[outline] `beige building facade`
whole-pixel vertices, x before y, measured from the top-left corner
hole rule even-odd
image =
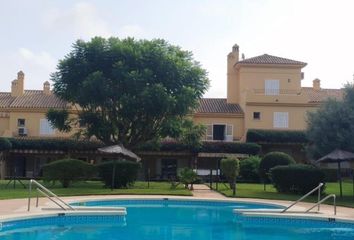
[[[248,129],[287,130],[306,130],[306,118],[307,112],[314,111],[319,107],[320,103],[330,97],[340,99],[343,93],[342,89],[323,89],[321,88],[319,79],[314,79],[312,87],[302,87],[301,82],[304,76],[303,69],[307,64],[302,62],[266,54],[246,59],[239,59],[239,45],[234,45],[231,52],[227,56],[227,99],[202,99],[199,107],[194,115],[195,122],[202,123],[207,126],[206,140],[223,141],[244,141]]]

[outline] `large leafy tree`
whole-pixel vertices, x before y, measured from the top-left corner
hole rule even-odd
[[[54,92],[61,98],[78,107],[79,111],[78,119],[72,119],[66,110],[50,110],[47,115],[48,118],[54,126],[63,131],[70,131],[76,121],[86,126],[84,132],[87,136],[94,136],[106,143],[117,143],[131,146],[168,135],[172,132],[176,122],[182,120],[196,105],[208,86],[207,74],[193,58],[191,52],[185,51],[162,40],[136,40],[132,38],[123,39],[113,38],[106,39],[97,37],[87,42],[80,40],[75,43],[71,52],[58,64],[57,71],[51,76],[54,83]]]
[[[315,158],[325,155],[336,149],[336,148],[354,152],[354,143],[353,139],[354,133],[354,84],[347,84],[344,89],[343,99],[329,99],[323,103],[317,111],[308,113],[308,121],[307,136],[310,142],[310,146],[308,148],[309,153]]]

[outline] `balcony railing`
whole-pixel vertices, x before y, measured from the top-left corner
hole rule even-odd
[[[278,95],[299,95],[301,94],[301,90],[287,89],[253,89],[254,94],[265,95],[273,96]]]

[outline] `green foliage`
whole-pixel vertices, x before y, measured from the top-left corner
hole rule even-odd
[[[295,162],[293,158],[289,155],[285,153],[281,152],[268,152],[262,159],[260,163],[259,169],[259,173],[261,178],[264,182],[269,182],[270,180],[268,175],[271,168],[272,168],[276,166],[283,165],[295,164]]]
[[[70,132],[72,128],[70,124],[69,114],[67,110],[64,109],[62,110],[49,109],[47,113],[46,114],[47,119],[48,119],[51,121],[52,125],[56,127],[59,131],[68,132]]]
[[[202,152],[207,152],[211,153],[216,152],[216,153],[220,152],[225,153],[235,153],[246,154],[255,155],[259,153],[261,149],[261,146],[257,144],[253,143],[248,143],[228,142],[204,142],[200,150]]]
[[[97,150],[97,148],[105,146],[102,142],[94,141],[77,140],[69,139],[38,139],[12,138],[8,138],[11,144],[13,149],[28,149],[51,150],[74,151],[80,151]]]
[[[230,188],[233,189],[233,195],[237,194],[236,193],[236,179],[239,173],[240,166],[239,161],[237,158],[232,157],[228,157],[221,160],[220,168],[221,168],[222,173],[230,184]]]
[[[261,160],[262,159],[258,156],[252,156],[250,157],[240,161],[240,177],[241,177],[243,181],[250,182],[259,182],[259,168]]]
[[[198,150],[199,152],[216,153],[232,153],[247,154],[254,155],[259,153],[261,149],[260,145],[253,143],[249,143],[227,142],[202,142]],[[134,150],[141,151],[196,151],[192,147],[180,142],[173,140],[165,141],[161,142],[151,141],[141,145]]]
[[[324,168],[321,169],[325,176],[325,182],[337,182],[338,180],[338,169]]]
[[[141,166],[140,163],[131,161],[122,160],[118,161],[112,161],[104,162],[98,165],[99,171],[99,175],[107,188],[112,186],[112,177],[113,169],[115,168],[114,188],[127,188],[131,186],[136,180],[137,178],[138,172]]]
[[[61,98],[73,104],[78,104],[81,108],[79,116],[79,121],[86,126],[86,135],[96,137],[106,143],[120,143],[128,147],[132,147],[144,142],[162,137],[171,123],[180,120],[193,109],[208,88],[207,74],[193,58],[192,53],[159,39],[153,40],[136,40],[132,38],[123,39],[113,38],[105,39],[100,37],[96,37],[87,42],[79,40],[73,45],[73,49],[64,59],[60,61],[56,72],[51,76],[54,83],[54,92]],[[68,123],[63,112],[53,117],[48,116],[49,120],[57,127],[62,123]],[[61,121],[56,121],[57,117]]]
[[[280,131],[272,130],[250,129],[247,132],[247,142],[251,142],[258,143],[262,142],[273,143],[307,143],[308,141],[305,131],[294,131],[284,130]]]
[[[184,185],[187,190],[189,184],[193,184],[194,183],[198,180],[198,176],[196,172],[189,168],[181,168],[183,169],[179,169],[178,174],[178,180]],[[192,190],[192,187],[191,188]]]
[[[323,172],[319,169],[315,167],[310,165],[298,164],[292,164],[294,165],[283,166],[279,166],[272,168],[270,172],[273,183],[278,192],[288,193],[297,193],[304,194],[310,191],[319,185],[319,183],[324,182],[325,176]]]
[[[308,149],[309,154],[316,159],[329,153],[336,149],[340,149],[348,151],[354,152],[354,143],[352,139],[354,135],[354,83],[350,84],[347,84],[344,90],[344,96],[342,100],[329,99],[323,103],[317,111],[308,113],[307,119],[308,125],[307,132],[307,136],[311,143],[310,147]]]
[[[77,181],[81,180],[85,180],[92,177],[96,174],[96,170],[95,166],[80,160],[72,159],[63,159],[61,160],[54,161],[43,166],[43,178],[47,181],[58,181],[63,185],[61,186],[65,188],[69,187],[71,183]]]
[[[6,138],[0,138],[0,151],[4,151],[9,150],[12,148],[12,143]]]

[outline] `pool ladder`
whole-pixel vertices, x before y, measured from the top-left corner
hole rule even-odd
[[[318,191],[318,201],[312,206],[305,211],[305,213],[309,213],[310,211],[316,207],[318,208],[318,213],[320,210],[320,205],[328,199],[333,197],[333,201],[334,215],[336,215],[336,196],[337,195],[333,194],[328,195],[321,200],[321,190],[324,185],[325,184],[321,183],[319,185],[306,194],[304,195],[289,206],[281,211],[281,213],[285,213],[286,212],[292,207],[306,198],[316,191]]]
[[[31,179],[29,185],[28,205],[28,206],[27,210],[30,211],[31,203],[32,189],[32,185],[35,185],[37,192],[36,203],[36,207],[38,207],[39,197],[39,193],[43,195],[55,204],[65,211],[69,210],[74,211],[75,209],[71,206],[58,197],[58,196],[51,191],[35,180],[33,179]]]

